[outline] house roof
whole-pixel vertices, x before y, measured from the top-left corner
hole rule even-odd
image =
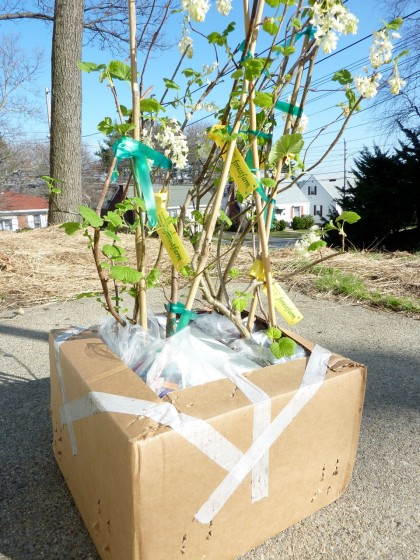
[[[44,198],[13,192],[0,192],[0,211],[14,211],[37,210],[41,210],[48,209],[48,202]]]
[[[167,206],[169,208],[178,208],[183,205],[187,194],[190,187],[190,185],[170,185],[169,190],[169,200]],[[207,205],[213,192],[209,192],[201,198],[200,202],[200,206]],[[157,184],[153,186],[154,193],[160,191],[162,187],[162,185]],[[128,197],[133,197],[133,186],[131,185],[128,191]]]
[[[278,206],[284,204],[291,204],[305,202],[309,202],[308,198],[305,194],[298,186],[299,185],[295,184],[289,188],[285,191],[280,193],[276,195],[276,203]],[[284,188],[285,184],[281,183],[280,188]]]
[[[317,178],[315,175],[311,175],[306,179],[302,181],[299,181],[299,188],[301,189],[309,183],[310,184],[317,183],[334,199],[338,198],[341,194],[338,189],[343,187],[343,180],[339,179],[335,180],[321,179]]]

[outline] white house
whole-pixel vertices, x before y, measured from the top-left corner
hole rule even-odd
[[[338,187],[342,187],[342,182],[334,179],[320,179],[313,175],[312,175],[307,178],[298,182],[299,188],[309,200],[310,206],[309,214],[315,217],[315,223],[322,224],[323,222],[322,218],[327,219],[327,216],[334,210],[341,214],[342,210],[335,200],[340,197],[341,193],[339,192]]]
[[[40,197],[12,192],[0,192],[0,230],[13,231],[24,228],[34,228],[47,227],[48,223],[48,201]]]
[[[294,217],[300,217],[304,215],[308,215],[310,212],[310,203],[309,199],[303,191],[299,188],[296,183],[286,190],[277,194],[276,201],[275,218],[278,220],[285,220],[290,225]],[[280,190],[287,185],[282,182],[279,187]]]

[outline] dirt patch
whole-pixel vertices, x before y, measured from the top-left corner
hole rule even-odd
[[[82,292],[100,290],[96,271],[86,239],[80,233],[69,237],[58,227],[18,232],[0,232],[1,251],[0,256],[0,310],[15,309],[72,299]],[[420,256],[407,253],[363,253],[349,252],[321,264],[356,276],[363,281],[367,289],[373,292],[401,297],[410,298],[420,306]],[[299,257],[293,249],[272,249],[271,254],[275,278],[280,280],[307,263],[307,259]],[[330,297],[341,299],[348,296],[337,295],[333,292],[320,294],[314,284],[318,272],[305,271],[284,281],[287,286],[315,297]],[[245,275],[253,262],[252,250],[245,246],[236,260],[235,265]],[[159,252],[159,240],[151,238],[147,242],[147,259],[146,266],[148,270],[154,266]],[[162,271],[161,282],[165,292],[169,295],[170,262],[164,253],[158,267]],[[132,235],[122,235],[122,243],[133,266],[135,258]],[[406,312],[406,314],[420,318],[420,313]],[[326,249],[322,256],[326,256],[332,252]],[[227,252],[227,246],[222,246],[222,252]],[[216,250],[213,246],[213,258]]]

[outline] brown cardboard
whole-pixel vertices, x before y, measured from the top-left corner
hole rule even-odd
[[[55,456],[74,499],[102,559],[125,560],[231,560],[335,500],[347,487],[354,464],[365,388],[366,368],[334,354],[330,360],[326,378],[319,390],[269,449],[269,497],[251,503],[251,473],[246,477],[211,522],[203,524],[195,519],[196,513],[228,473],[173,429],[141,416],[112,412],[102,412],[71,423],[77,447],[77,455],[72,454],[69,437],[69,426],[62,426],[59,411],[63,404],[53,340],[61,331],[53,331],[50,336],[51,396]],[[102,343],[95,332],[85,331],[60,345],[60,359],[63,385],[67,402],[95,391],[161,403],[170,402],[181,412],[207,421],[245,454],[252,444],[253,404],[227,379],[171,393],[161,400]],[[308,360],[299,360],[250,372],[247,376],[272,398],[272,419],[284,408],[299,387]],[[299,343],[312,350],[313,344],[300,338]]]

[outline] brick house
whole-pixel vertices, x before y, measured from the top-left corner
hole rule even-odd
[[[48,202],[44,198],[13,192],[0,192],[0,231],[13,231],[25,228],[31,228],[47,227],[48,223]]]

